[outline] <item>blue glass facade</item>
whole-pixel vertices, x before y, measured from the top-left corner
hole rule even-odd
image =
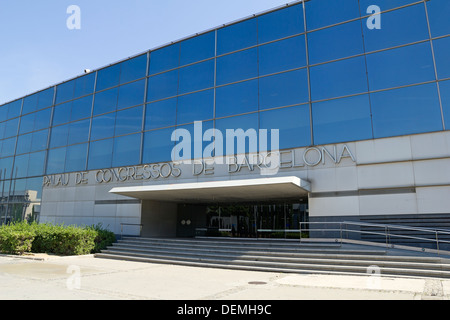
[[[447,130],[450,126],[450,20],[448,16],[450,5],[447,0],[312,0],[294,4],[272,11],[183,40],[65,82],[0,107],[0,169],[2,194],[18,193],[18,188],[40,190],[39,182],[44,175],[147,163],[170,161],[172,147],[171,134],[175,128],[191,128],[193,121],[204,121],[203,129],[280,129],[280,145],[283,149]],[[371,4],[381,7],[381,29],[371,29],[366,25],[370,15],[366,10]]]

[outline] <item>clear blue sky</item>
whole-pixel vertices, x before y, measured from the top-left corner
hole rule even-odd
[[[293,1],[279,0],[130,0],[125,1],[89,0],[0,0],[0,104],[13,100],[82,74],[84,69],[95,69],[172,41],[257,13],[285,4]],[[70,15],[65,12],[70,5],[78,5],[81,10],[81,30],[69,30],[65,24]]]

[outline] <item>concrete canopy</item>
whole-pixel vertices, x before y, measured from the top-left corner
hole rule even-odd
[[[256,179],[234,180],[188,183],[128,187],[117,187],[108,192],[138,199],[180,203],[205,203],[238,202],[270,201],[279,200],[298,199],[307,195],[310,190],[310,183],[295,176],[284,177],[262,178]]]

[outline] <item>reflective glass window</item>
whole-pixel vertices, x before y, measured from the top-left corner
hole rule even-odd
[[[450,61],[449,57],[450,53],[450,37],[443,38],[433,41],[436,63],[437,71],[439,79],[450,78]]]
[[[432,37],[442,36],[445,35],[450,34],[450,21],[449,17],[450,7],[450,2],[447,0],[432,0],[426,2],[431,31]]]
[[[69,122],[70,121],[72,106],[73,102],[69,102],[59,105],[55,106],[54,109],[53,121],[53,125],[57,125]]]
[[[146,76],[147,62],[147,54],[142,55],[123,62],[121,64],[121,68],[120,83],[125,83],[142,78]]]
[[[259,79],[259,98],[260,110],[277,107],[298,104],[309,101],[309,97],[307,71],[306,69],[299,70],[288,72],[271,76],[265,77]]]
[[[93,96],[91,95],[80,99],[74,100],[72,105],[71,116],[71,121],[79,120],[82,119],[86,118],[91,117]]]
[[[203,91],[178,97],[177,116],[177,124],[181,124],[190,123],[196,121],[211,119],[214,117],[214,90],[207,90]]]
[[[258,34],[259,44],[274,40],[297,34],[304,32],[303,8],[301,3],[300,5],[291,6],[287,8],[269,13],[258,17]]]
[[[38,153],[33,153],[29,154],[29,160],[27,176],[40,176],[44,174],[44,170],[45,162],[46,152],[36,152]]]
[[[256,48],[242,51],[221,57],[217,59],[217,85],[220,85],[256,77],[258,76],[258,53]]]
[[[360,16],[360,10],[358,0],[316,0],[314,1],[309,1],[305,2],[306,10],[307,29],[312,30],[330,25],[361,17]]]
[[[168,128],[164,129],[151,131],[144,133],[143,161],[144,164],[156,163],[165,162],[171,161],[171,154],[174,147],[174,141],[171,140],[172,134],[176,128]]]
[[[178,67],[179,63],[180,45],[177,43],[151,52],[150,58],[150,62],[149,73],[150,75],[162,72],[168,70],[173,69]]]
[[[177,104],[177,98],[168,99],[160,101],[149,104],[148,103],[146,107],[145,126],[145,130],[155,129],[164,127],[173,126],[176,124]]]
[[[308,40],[309,60],[310,64],[314,64],[361,54],[364,52],[363,40],[361,26],[361,21],[358,20],[346,23],[309,33],[308,36]]]
[[[273,110],[261,112],[260,115],[260,129],[267,129],[267,146],[269,150],[276,150],[276,145],[272,143],[272,130],[279,130],[279,149],[293,148],[307,146],[311,144],[310,112],[309,105],[305,105],[301,106],[298,106]],[[259,150],[262,151],[269,151],[267,150]]]
[[[342,99],[338,99],[322,102],[312,104],[314,143],[318,145],[359,140],[372,139],[372,129],[370,103],[368,95],[361,95]]]
[[[69,125],[61,125],[63,126],[53,127],[51,131],[50,148],[51,148],[61,147],[67,145],[69,129]]]
[[[29,154],[25,154],[25,155],[16,156],[15,158],[14,165],[14,177],[21,178],[26,177],[27,175],[28,170]]]
[[[88,164],[88,170],[98,169],[105,168],[110,168],[112,159],[113,149],[113,139],[106,139],[108,140],[103,140],[91,142],[89,147]]]
[[[80,145],[75,145],[67,147],[66,151],[65,168],[65,172],[72,172],[81,171],[85,170],[86,165],[87,153],[87,144],[78,144]]]
[[[2,157],[6,157],[14,155],[16,144],[16,137],[12,138],[11,138],[3,140],[2,150],[1,155]]]
[[[44,129],[49,127],[50,123],[52,109],[46,109],[38,112],[36,112],[35,117],[34,129],[35,131],[38,130]]]
[[[75,85],[74,98],[78,98],[93,93],[95,84],[96,73],[94,72],[93,72],[81,77],[80,77],[75,80]]]
[[[5,121],[8,117],[7,118],[8,112],[8,105],[5,105],[0,107],[0,121]]]
[[[363,16],[364,16],[368,14],[372,14],[373,10],[368,13],[367,13],[369,6],[376,5],[380,7],[382,11],[384,11],[417,2],[417,0],[394,0],[396,1],[388,0],[360,0],[361,12]]]
[[[229,155],[238,154],[238,150],[240,145],[245,148],[245,153],[252,152],[257,152],[258,144],[254,145],[252,141],[254,142],[255,134],[257,135],[259,131],[258,112],[250,114],[220,119],[215,120],[215,128],[222,133],[224,140],[223,151],[222,155]],[[215,150],[217,151],[216,155],[219,155],[220,150]],[[231,149],[233,145],[235,149]],[[227,130],[231,130],[228,133]],[[242,129],[242,131],[237,129]]]
[[[19,134],[31,132],[34,130],[35,114],[36,113],[32,113],[21,117],[20,123],[20,127]],[[2,137],[4,137],[4,128],[3,126]],[[2,123],[2,125],[5,125],[7,123]]]
[[[436,83],[427,84],[374,93],[371,94],[371,100],[373,119],[374,138],[379,138],[399,135],[403,135],[435,131],[442,130],[442,121]]]
[[[115,136],[123,135],[137,132],[142,130],[142,128],[143,106],[132,108],[117,112],[115,127]]]
[[[265,75],[278,72],[302,67],[306,66],[306,59],[305,38],[303,35],[264,45],[259,47],[259,75]]]
[[[199,63],[182,68],[179,71],[179,88],[178,93],[181,94],[187,93],[203,89],[209,88],[214,86],[214,73],[215,65],[214,60],[207,60],[209,61]]]
[[[22,100],[17,100],[13,102],[8,104],[7,107],[8,112],[7,115],[8,119],[11,119],[20,116],[22,105]],[[4,117],[0,116],[1,121],[2,120],[5,119]],[[5,108],[4,106],[3,108]]]
[[[90,120],[88,118],[87,120],[77,121],[79,122],[74,122],[70,124],[69,128],[68,145],[80,143],[88,141],[89,137]]]
[[[11,175],[14,157],[9,157],[11,158],[6,158],[0,159],[0,175],[1,179],[7,179],[11,178]],[[3,189],[3,185],[2,183],[2,187]]]
[[[21,154],[30,152],[31,145],[32,141],[32,138],[33,134],[25,134],[27,135],[22,135],[18,137],[17,143],[17,147],[16,154]]]
[[[216,88],[216,117],[221,117],[238,114],[250,112],[258,110],[258,80],[252,80]]]
[[[6,122],[2,122],[1,124],[0,122],[0,139],[3,139],[4,137],[5,126]]]
[[[91,135],[90,139],[92,140],[96,140],[110,137],[114,136],[114,130],[116,117],[116,113],[110,113],[96,117],[93,118],[92,121]]]
[[[435,76],[434,67],[430,43],[424,43],[413,45],[367,55],[367,65],[370,89],[375,90],[405,85],[434,80]]]
[[[43,150],[47,148],[48,132],[48,130],[41,130],[43,131],[38,131],[33,133],[32,135],[31,148],[30,150],[31,152]]]
[[[446,129],[449,130],[450,128],[450,80],[448,81],[439,82],[442,105],[444,116]]]
[[[47,169],[46,172],[48,174],[53,174],[64,173],[65,163],[66,152],[66,148],[59,148],[57,149],[52,149],[48,151]]]
[[[73,80],[61,84],[57,86],[56,100],[56,104],[57,104],[73,99],[74,95],[75,85],[75,80]]]
[[[358,57],[326,64],[313,67],[310,70],[311,87],[312,101],[354,94],[366,92],[367,90],[367,81],[365,61],[364,57]]]
[[[252,46],[257,45],[257,19],[250,19],[219,29],[217,32],[217,54],[219,55],[227,53]]]
[[[112,66],[111,66],[98,71],[96,87],[96,91],[104,90],[105,89],[118,85],[120,80],[120,74],[121,64],[117,64]]]
[[[215,54],[215,32],[208,32],[210,33],[203,34],[181,42],[180,45],[180,64],[181,66],[203,60],[213,57]]]
[[[34,94],[30,96],[24,98],[22,113],[22,114],[26,114],[31,112],[36,111],[37,107],[38,99],[39,95],[38,94]]]
[[[40,92],[39,95],[37,109],[38,110],[48,107],[49,107],[54,104],[53,103],[54,93],[54,89],[53,87],[46,90]]]
[[[136,165],[140,163],[141,136],[141,134],[135,134],[119,137],[114,138],[114,144],[112,166],[115,167],[119,167],[129,165]]]
[[[41,177],[33,178],[26,179],[26,190],[38,191],[35,197],[34,198],[31,194],[30,197],[30,201],[37,201],[37,203],[31,203],[31,206],[41,204],[39,203],[42,196],[42,180],[43,179]],[[34,210],[34,209],[35,208],[31,209]]]
[[[214,123],[213,121],[206,121],[194,124],[190,124],[179,126],[175,129],[181,130],[176,132],[175,137],[175,144],[179,144],[176,150],[174,150],[173,159],[174,161],[187,160],[199,159],[203,158],[205,148],[213,142],[209,141],[204,141],[203,138],[205,132],[210,129],[213,129]],[[188,146],[188,142],[182,140],[188,136],[190,141],[190,146]],[[190,135],[186,136],[187,131]],[[186,150],[186,147],[190,149]],[[201,148],[196,147],[200,146]]]
[[[148,85],[147,102],[149,102],[177,95],[178,87],[178,70],[168,72],[150,77],[148,80]]]
[[[370,29],[363,25],[364,38],[366,50],[368,52],[391,47],[410,43],[422,40],[428,39],[429,37],[427,21],[423,3],[420,4],[389,12],[382,13],[381,17],[382,29]]]
[[[19,118],[15,118],[15,119],[10,120],[5,123],[5,127],[4,138],[7,138],[12,137],[17,135],[18,131],[19,122]]]
[[[118,109],[126,108],[129,107],[139,105],[144,103],[145,85],[145,80],[141,80],[136,82],[135,82],[124,85],[119,88]]]
[[[95,96],[94,105],[94,109],[93,114],[96,115],[116,110],[118,97],[118,88],[114,88],[114,89],[109,90],[98,93]]]

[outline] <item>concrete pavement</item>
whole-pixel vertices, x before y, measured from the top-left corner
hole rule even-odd
[[[395,278],[388,278],[376,276],[307,275],[273,273],[190,267],[101,259],[92,256],[68,257],[59,257],[39,256],[26,259],[2,255],[0,259],[0,300],[7,300],[182,300],[349,300],[397,300],[450,299],[450,280]]]

